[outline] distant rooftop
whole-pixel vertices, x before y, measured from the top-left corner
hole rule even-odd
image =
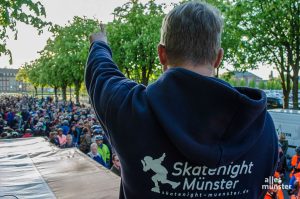
[[[15,77],[18,71],[18,69],[6,68],[0,68],[0,77]]]
[[[229,75],[237,79],[243,79],[250,80],[255,79],[257,81],[263,80],[262,78],[250,72],[244,71],[246,72],[233,71],[228,72],[223,73],[223,75],[229,74],[231,74]]]
[[[0,73],[17,73],[18,71],[18,69],[6,68],[0,68]]]
[[[241,72],[235,71],[234,74],[235,77],[238,78],[249,78],[258,79],[262,79],[262,78],[250,72],[245,71],[247,72]]]

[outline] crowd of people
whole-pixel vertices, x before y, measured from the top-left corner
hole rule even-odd
[[[113,150],[106,137],[101,126],[97,120],[93,109],[83,104],[79,105],[72,102],[55,101],[50,97],[42,98],[40,99],[24,95],[0,95],[0,139],[19,138],[25,138],[37,136],[42,136],[47,138],[53,144],[61,148],[69,148],[76,147],[81,151],[105,167],[112,170],[115,174],[120,175],[120,162],[116,154],[114,154]]]
[[[274,175],[274,181],[270,184],[272,184],[271,188],[268,191],[264,199],[283,199],[285,198],[282,187],[285,181],[289,183],[288,185],[288,189],[286,190],[288,194],[290,199],[296,199],[300,198],[300,146],[296,147],[295,151],[295,155],[294,155],[290,158],[287,153],[289,147],[288,140],[287,142],[284,132],[279,135],[278,152],[279,156],[277,168]]]

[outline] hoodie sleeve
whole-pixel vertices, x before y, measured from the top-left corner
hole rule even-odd
[[[121,72],[113,61],[112,58],[112,54],[111,50],[108,45],[103,42],[95,42],[91,45],[90,49],[85,72],[85,82],[86,86],[90,99],[100,121],[104,127],[109,130],[112,125],[113,120],[115,120],[115,115],[118,110],[119,105],[122,103],[132,88],[138,84],[126,78]]]

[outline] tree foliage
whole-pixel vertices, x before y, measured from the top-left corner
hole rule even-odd
[[[266,85],[266,89],[271,90],[278,90],[282,89],[280,81],[280,79],[271,79],[267,81]]]
[[[20,68],[16,76],[16,80],[24,82],[29,83],[35,88],[35,92],[37,95],[37,88],[41,85],[40,76],[39,74],[40,70],[38,67],[38,60],[34,60],[29,63],[26,63],[22,66]]]
[[[252,81],[251,79],[248,86],[252,88],[255,88],[256,86],[256,82],[253,78]]]
[[[266,83],[262,81],[258,83],[253,81],[247,82],[238,82],[231,76],[226,77],[226,81],[238,86],[247,84],[252,87],[267,88],[282,88],[284,96],[284,107],[288,108],[290,91],[293,92],[293,107],[298,109],[299,70],[300,52],[300,0],[207,0],[207,2],[217,7],[222,13],[224,20],[224,30],[222,40],[222,46],[224,50],[224,57],[223,66],[227,64],[234,66],[234,71],[244,71],[262,66],[271,65],[279,72],[281,86],[278,85],[278,80],[271,80]],[[157,78],[161,71],[157,55],[157,47],[160,37],[160,30],[166,4],[157,4],[154,0],[150,0],[144,4],[137,0],[129,0],[129,2],[114,10],[114,20],[107,24],[108,37],[113,53],[113,58],[127,77],[146,85]],[[67,86],[74,85],[78,94],[83,78],[83,71],[88,49],[88,35],[97,30],[98,22],[90,19],[75,17],[73,21],[64,27],[54,27],[54,35],[48,42],[38,61],[34,61],[29,68],[37,71],[44,78],[36,78],[34,72],[26,78],[40,86],[47,85],[65,90]],[[44,15],[43,7],[37,2],[37,7],[33,12],[35,17]],[[41,29],[43,24],[37,17],[36,22],[27,22]],[[19,0],[15,2],[24,2]]]
[[[120,68],[128,77],[146,85],[151,81],[157,78],[161,71],[157,55],[157,48],[160,38],[160,29],[163,17],[166,14],[163,12],[164,4],[157,4],[152,0],[145,4],[143,4],[136,0],[132,0],[122,6],[115,9],[114,12],[114,20],[107,25],[108,37],[113,53],[113,57]]]
[[[63,98],[66,99],[66,89],[68,85],[74,85],[77,102],[79,102],[79,92],[84,76],[84,69],[88,53],[89,45],[89,35],[94,32],[98,31],[99,26],[99,22],[93,19],[74,17],[73,21],[67,25],[63,27],[56,27],[54,30],[54,39],[49,41],[43,52],[46,57],[51,58],[48,63],[48,69],[52,69],[51,74],[53,75],[51,79],[50,85],[61,87],[63,91]]]
[[[300,4],[299,0],[268,0],[264,1],[258,0],[234,0],[232,11],[229,16],[229,20],[234,24],[236,24],[235,31],[240,35],[242,35],[242,46],[238,50],[237,57],[241,57],[240,64],[246,68],[252,68],[262,63],[274,66],[279,73],[284,96],[284,107],[287,108],[288,104],[289,94],[291,90],[291,81],[293,81],[293,100],[294,108],[298,108],[298,81],[300,54]]]
[[[18,31],[16,27],[18,21],[32,26],[38,29],[41,34],[43,27],[51,24],[46,22],[42,18],[46,16],[45,10],[43,6],[40,1],[24,0],[1,0],[0,3],[0,56],[3,54],[10,56],[10,62],[12,62],[11,51],[7,47],[7,39],[9,39],[9,30],[14,34],[15,39],[17,39]]]
[[[40,53],[40,57],[36,60],[24,66],[19,72],[18,76],[23,77],[24,70],[26,72],[29,82],[36,86],[44,87],[47,86],[53,87],[56,94],[58,88],[62,88],[63,98],[66,101],[66,90],[68,86],[74,86],[77,104],[79,101],[79,92],[84,76],[84,69],[89,47],[89,35],[97,30],[99,24],[97,20],[77,17],[74,17],[73,21],[68,23],[66,26],[62,27],[56,26],[53,30],[53,38],[49,39],[44,49]]]
[[[261,80],[258,85],[258,88],[263,90],[266,89],[266,85],[264,81]]]

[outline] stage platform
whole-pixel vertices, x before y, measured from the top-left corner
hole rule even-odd
[[[120,178],[103,167],[75,148],[67,149],[60,149],[54,146],[44,139],[36,137],[37,138],[15,139],[0,139],[0,199],[50,199],[54,198],[63,199],[117,199],[119,194]]]

